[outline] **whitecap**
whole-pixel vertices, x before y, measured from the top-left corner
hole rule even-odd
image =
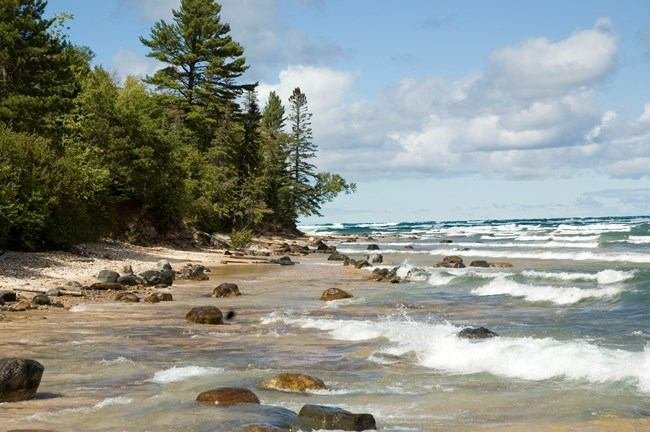
[[[447,252],[462,256],[490,257],[497,258],[528,259],[551,260],[601,261],[606,262],[622,262],[645,263],[650,263],[650,255],[638,253],[598,253],[591,251],[507,251],[484,249],[476,249],[467,251],[450,250],[446,251],[441,250],[427,251],[432,255],[441,255]]]
[[[533,278],[543,278],[570,281],[580,281],[578,280],[596,281],[602,285],[616,283],[631,279],[635,276],[636,271],[622,271],[610,269],[606,269],[595,273],[567,272],[550,272],[531,270],[526,270],[521,273],[523,276]]]
[[[194,366],[188,366],[180,367],[174,366],[174,367],[156,372],[151,380],[153,382],[161,384],[166,384],[185,380],[190,378],[221,373],[225,370],[221,368]]]
[[[126,363],[131,364],[135,363],[134,361],[122,356],[110,360],[106,359],[102,359],[102,360],[98,362],[103,365],[109,366],[111,365],[122,364]]]

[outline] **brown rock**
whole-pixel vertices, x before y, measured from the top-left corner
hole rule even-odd
[[[122,284],[116,283],[105,283],[99,282],[93,284],[88,287],[87,288],[87,289],[94,290],[100,290],[104,291],[109,290],[114,290],[119,291],[124,290],[124,286]]]
[[[465,266],[461,257],[457,256],[445,256],[442,262],[437,264],[437,267],[456,268],[464,268]]]
[[[490,262],[490,265],[488,266],[495,268],[509,268],[513,267],[513,264],[508,262]]]
[[[240,296],[241,294],[237,285],[233,283],[223,283],[213,289],[213,297],[229,297]]]
[[[330,301],[349,298],[353,298],[353,295],[343,290],[336,288],[329,288],[322,293],[320,300],[325,301]]]
[[[171,301],[174,299],[173,298],[172,294],[168,293],[158,292],[154,292],[144,298],[144,302],[151,303],[157,303],[163,301]]]
[[[205,404],[211,405],[228,406],[248,403],[255,404],[259,404],[260,402],[257,396],[250,390],[243,388],[218,388],[200,393],[197,397],[195,401]]]
[[[200,307],[196,307],[190,310],[186,315],[186,320],[196,323],[203,324],[211,324],[218,325],[223,324],[223,315],[220,309],[216,307],[210,306],[204,306]]]
[[[485,268],[490,267],[490,265],[487,261],[483,260],[475,260],[470,263],[470,267],[480,267]]]
[[[25,301],[24,300],[13,304],[11,307],[11,310],[17,312],[21,312],[34,308],[36,307],[31,304],[31,302]]]
[[[35,395],[40,383],[44,369],[43,365],[35,360],[15,358],[2,358],[0,361],[0,402],[11,402],[22,401],[32,399]]]
[[[245,428],[243,432],[284,432],[288,431],[287,429],[283,429],[272,425],[264,424],[253,424],[255,425],[250,425]]]
[[[128,302],[135,303],[140,301],[140,298],[135,294],[131,292],[120,292],[115,296],[114,300],[117,301]]]
[[[323,381],[317,378],[308,375],[296,373],[282,373],[272,378],[265,381],[260,384],[260,387],[266,389],[279,390],[291,392],[305,392],[311,390],[316,390],[327,389]]]

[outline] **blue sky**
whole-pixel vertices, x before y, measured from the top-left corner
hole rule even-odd
[[[519,1],[223,0],[223,17],[231,23],[234,37],[244,45],[250,66],[246,79],[260,82],[260,99],[273,89],[285,97],[298,84],[306,91],[314,116],[314,137],[321,150],[319,165],[324,169],[341,172],[360,186],[358,192],[325,206],[324,218],[307,222],[373,221],[650,214],[650,44],[650,8],[645,1]],[[178,0],[49,0],[49,12],[71,11],[70,35],[75,42],[89,46],[96,53],[96,62],[114,71],[117,78],[150,73],[157,67],[138,41],[156,19],[166,19]]]

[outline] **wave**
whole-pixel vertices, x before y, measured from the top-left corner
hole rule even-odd
[[[508,295],[513,297],[522,298],[530,302],[551,302],[557,304],[563,305],[576,303],[589,298],[607,298],[612,297],[622,292],[622,288],[618,287],[594,288],[585,289],[576,287],[566,287],[544,286],[521,284],[514,281],[499,277],[483,286],[473,289],[470,293],[481,296]]]
[[[178,367],[174,366],[174,367],[156,372],[151,380],[153,382],[161,384],[166,384],[186,380],[186,379],[200,376],[216,374],[223,372],[225,369],[210,367],[192,366]]]
[[[522,259],[559,260],[594,261],[619,262],[646,263],[650,263],[650,255],[638,253],[597,253],[590,251],[498,251],[486,249],[477,249],[469,251],[443,250],[428,251],[429,254],[436,255],[441,255],[448,252],[455,255],[481,257],[505,258]]]
[[[650,236],[634,236],[632,235],[628,237],[627,242],[633,244],[646,244],[650,243]]]
[[[591,281],[597,281],[598,284],[603,285],[621,282],[634,278],[636,271],[622,271],[609,269],[605,269],[596,273],[561,272],[547,272],[531,270],[527,270],[520,272],[523,276],[531,278],[537,278],[552,279],[568,281],[578,281],[582,280]]]
[[[534,243],[489,243],[467,242],[461,242],[455,243],[456,246],[461,247],[485,247],[506,248],[504,247],[513,248],[586,248],[586,249],[599,247],[599,242],[564,242],[551,240],[549,241]]]
[[[516,241],[547,241],[549,240],[563,242],[591,242],[599,240],[600,236],[599,234],[595,235],[579,235],[575,236],[565,235],[521,235],[515,238]]]
[[[123,356],[120,356],[112,360],[103,359],[98,363],[102,365],[109,366],[119,364],[134,364],[135,362]]]
[[[517,337],[498,337],[480,341],[470,341],[456,336],[461,327],[446,323],[437,324],[399,319],[391,319],[379,321],[361,320],[334,320],[305,317],[293,318],[272,313],[262,321],[267,324],[280,322],[302,328],[326,331],[334,340],[359,341],[386,338],[391,344],[377,349],[386,354],[401,355],[412,352],[416,354],[417,362],[422,366],[450,374],[461,374],[488,373],[498,376],[535,381],[551,379],[584,380],[593,383],[625,382],[635,384],[640,391],[650,393],[650,347],[638,352],[605,348],[580,340],[561,341],[551,338]]]

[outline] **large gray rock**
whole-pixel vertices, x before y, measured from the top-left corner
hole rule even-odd
[[[100,282],[105,283],[116,283],[119,277],[120,277],[119,273],[116,272],[111,270],[101,270],[98,275],[97,278]]]
[[[165,285],[169,286],[173,284],[175,276],[174,272],[171,270],[147,270],[140,274],[146,285],[152,286],[161,285]]]
[[[220,309],[216,307],[211,306],[193,307],[186,315],[186,320],[196,323],[203,324],[213,324],[218,325],[223,324],[223,315]]]
[[[144,279],[135,275],[131,274],[126,274],[122,276],[121,276],[117,279],[117,283],[127,286],[131,286],[142,285],[144,284]]]
[[[28,400],[34,397],[40,384],[44,369],[43,365],[34,360],[14,358],[2,358],[0,361],[0,402],[12,402]]]
[[[299,413],[299,420],[302,428],[306,430],[334,430],[353,431],[376,430],[376,425],[374,417],[370,414],[355,414],[337,407],[324,406],[318,405],[304,405]]]
[[[296,263],[292,261],[290,257],[286,256],[284,256],[279,258],[270,260],[271,263],[279,264],[284,266],[289,265],[293,265]]]

